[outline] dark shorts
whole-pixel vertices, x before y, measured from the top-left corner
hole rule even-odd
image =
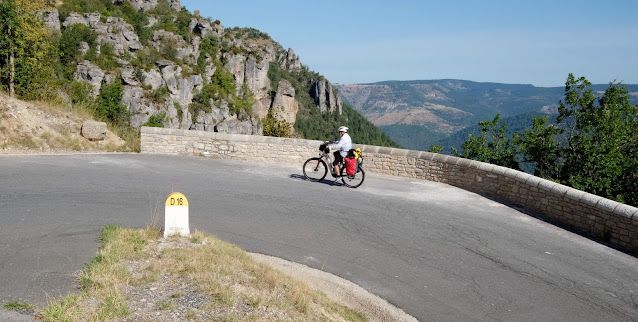
[[[343,157],[341,156],[340,151],[336,151],[333,153],[334,157],[333,165],[337,165],[343,161]]]

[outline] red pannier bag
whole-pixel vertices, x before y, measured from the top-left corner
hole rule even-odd
[[[345,160],[346,168],[346,174],[352,176],[350,175],[354,175],[356,173],[357,161],[355,158],[347,158],[346,156]]]

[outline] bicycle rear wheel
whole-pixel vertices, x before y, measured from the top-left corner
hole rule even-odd
[[[363,182],[365,178],[365,172],[361,166],[357,166],[357,172],[353,175],[342,175],[343,183],[348,187],[352,188],[356,188],[360,186]],[[343,169],[341,173],[345,173],[345,169]]]
[[[303,168],[303,172],[306,178],[311,181],[320,181],[324,179],[327,174],[327,166],[325,162],[320,158],[310,158],[304,163]]]

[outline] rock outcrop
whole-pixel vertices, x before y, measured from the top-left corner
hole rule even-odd
[[[296,115],[299,108],[299,104],[295,98],[295,89],[289,81],[285,80],[281,80],[278,85],[278,89],[273,100],[272,107],[278,114],[282,119],[291,124],[294,124],[296,120]]]
[[[293,71],[300,71],[302,70],[302,66],[301,62],[299,58],[294,52],[291,48],[287,51],[286,55],[282,55],[279,61],[280,67],[286,69]]]
[[[127,53],[134,55],[138,50],[142,49],[142,45],[136,32],[133,26],[125,22],[122,18],[110,17],[106,17],[104,22],[101,21],[101,15],[98,13],[90,13],[82,15],[72,12],[62,24],[64,28],[77,24],[82,24],[93,29],[98,35],[97,41],[99,45],[106,43],[113,45],[115,54],[120,55]]]
[[[175,58],[186,61],[191,64],[196,64],[196,59],[199,55],[199,50],[200,38],[196,36],[192,39],[190,44],[185,41],[183,37],[174,33],[163,30],[156,30],[153,34],[153,39],[152,46],[159,51],[174,51]]]
[[[207,20],[200,17],[196,18],[192,18],[189,26],[189,30],[194,34],[198,35],[203,38],[209,36],[221,37],[224,32],[224,27],[220,24],[212,24]]]
[[[295,89],[289,81],[279,79],[277,84],[271,84],[269,73],[271,63],[288,72],[303,72],[303,65],[292,49],[285,50],[268,37],[234,36],[228,33],[220,23],[194,15],[188,24],[189,38],[175,32],[159,29],[143,44],[132,25],[118,17],[103,17],[98,13],[77,14],[72,12],[62,23],[63,28],[82,23],[96,32],[98,45],[111,44],[119,66],[116,72],[106,72],[89,61],[78,63],[75,79],[91,84],[94,90],[94,95],[98,95],[102,84],[118,80],[123,86],[122,101],[131,113],[130,124],[137,129],[155,115],[164,115],[163,125],[170,128],[191,129],[237,134],[261,135],[263,131],[261,120],[267,116],[270,109],[274,109],[282,120],[294,124],[301,105],[295,97]],[[233,78],[236,91],[228,97],[214,97],[205,105],[198,97],[197,106],[193,107],[195,96],[213,82],[213,77],[220,66],[229,71]],[[322,77],[313,84],[310,94],[322,112],[341,112],[341,99],[333,93],[332,85]],[[137,10],[147,11],[158,6],[158,0],[114,0],[115,5],[127,1]],[[202,55],[200,51],[201,40],[209,37],[216,46],[226,48],[214,54],[206,52]],[[237,100],[243,97],[254,97],[251,113],[236,108]],[[154,53],[165,58],[154,62],[140,63],[139,59],[147,59]],[[164,18],[150,14],[148,18],[150,27],[159,23]],[[80,43],[80,53],[87,54],[91,49],[87,43]],[[180,0],[173,0],[169,2],[174,10],[181,10]]]
[[[320,79],[313,84],[311,91],[311,95],[315,101],[319,109],[323,112],[338,112],[340,115],[342,112],[342,100],[337,94],[336,96],[331,83],[324,79]]]
[[[158,5],[158,0],[114,0],[113,2],[116,4],[121,4],[124,2],[129,2],[136,10],[140,10],[147,11],[154,8]],[[170,0],[169,3],[174,10],[179,11],[182,9],[181,2],[180,0]]]
[[[57,9],[53,9],[51,10],[43,10],[41,13],[41,17],[47,28],[53,32],[60,32],[61,28],[59,18],[59,13]]]
[[[78,64],[74,77],[77,81],[81,81],[90,84],[93,88],[93,94],[95,98],[98,95],[103,81],[105,77],[105,72],[97,66],[92,64],[92,63],[86,60]]]

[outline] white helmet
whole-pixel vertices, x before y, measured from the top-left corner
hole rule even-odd
[[[344,126],[341,126],[338,130],[338,132],[346,132],[347,134],[348,130],[348,127]]]

